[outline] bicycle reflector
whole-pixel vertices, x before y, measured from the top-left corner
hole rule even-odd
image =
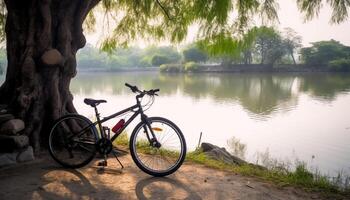
[[[153,127],[152,130],[155,131],[162,131],[163,129],[157,127]]]

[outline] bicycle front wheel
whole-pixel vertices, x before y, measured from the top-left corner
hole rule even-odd
[[[62,117],[55,122],[51,130],[49,137],[49,151],[53,159],[60,164],[65,167],[73,168],[77,168],[82,167],[89,163],[94,157],[96,153],[96,148],[95,146],[97,138],[97,132],[95,127],[92,122],[83,116],[75,114],[70,114]]]
[[[135,128],[130,138],[130,152],[133,159],[137,166],[143,171],[153,176],[166,176],[176,171],[182,164],[186,155],[186,143],[183,135],[179,128],[171,121],[160,117],[152,117],[148,119],[150,126],[143,122],[139,123]],[[150,133],[153,132],[155,137]]]

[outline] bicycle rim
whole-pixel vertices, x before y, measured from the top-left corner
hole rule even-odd
[[[131,143],[131,149],[133,158],[136,164],[144,171],[149,174],[156,176],[164,176],[172,173],[178,169],[181,165],[184,159],[186,152],[186,146],[185,141],[181,132],[171,121],[161,118],[149,118],[151,123],[151,127],[157,139],[160,144],[160,148],[154,147],[151,145],[147,136],[148,131],[151,141],[152,139],[149,128],[144,124],[139,125],[134,131]]]
[[[49,149],[52,156],[57,162],[66,167],[76,168],[81,167],[87,164],[92,160],[95,155],[96,151],[95,144],[96,138],[93,126],[90,126],[91,122],[85,118],[81,116],[73,116],[64,117],[57,121],[53,127],[50,133],[49,142]]]

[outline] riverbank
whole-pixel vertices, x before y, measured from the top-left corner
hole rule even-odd
[[[272,66],[274,65],[252,64],[240,64],[222,65],[200,64],[191,62],[184,64],[166,64],[160,66],[160,71],[170,73],[314,73],[319,72],[317,73],[332,72],[350,72],[348,71],[337,70],[327,66],[311,66],[299,64],[297,65],[280,65]]]
[[[287,187],[291,186],[294,187],[301,188],[306,191],[320,192],[325,196],[329,196],[336,197],[334,196],[344,197],[342,196],[350,197],[349,177],[343,177],[340,173],[335,181],[330,179],[330,178],[318,173],[313,173],[308,170],[306,164],[301,162],[296,166],[294,171],[290,170],[286,165],[277,162],[270,166],[266,167],[245,161],[227,152],[225,148],[221,148],[215,145],[208,143],[202,143],[200,148],[192,152],[188,152],[185,161],[190,164],[198,164],[221,171],[226,171],[244,176],[257,178],[266,181],[274,183],[278,186]],[[127,135],[123,134],[115,141],[115,146],[123,146],[125,149],[129,143]]]
[[[104,68],[100,67],[95,67],[97,68],[78,68],[78,73],[86,73],[103,72],[155,72],[159,71],[159,67],[124,67],[109,69]]]
[[[219,170],[196,164],[191,161],[186,161],[182,167],[174,174],[164,178],[156,178],[148,176],[136,167],[128,154],[120,157],[121,162],[126,166],[122,171],[115,159],[111,157],[108,161],[108,166],[104,171],[97,167],[98,160],[95,160],[85,167],[80,169],[74,170],[62,168],[51,159],[47,154],[42,154],[34,161],[0,169],[0,185],[1,189],[0,194],[3,199],[115,199],[193,199],[197,200],[204,199],[245,199],[249,200],[260,199],[264,200],[279,199],[346,199],[350,197],[339,194],[325,194],[321,192],[313,191],[306,191],[300,188],[286,185],[277,185],[271,182],[225,170]]]
[[[158,67],[124,67],[109,69],[104,68],[100,67],[92,68],[78,68],[78,73],[84,73],[107,72],[154,72],[179,73],[315,73],[336,72],[349,73],[349,70],[340,70],[325,66],[312,66],[300,64],[295,65],[291,64],[278,65],[274,66],[273,65],[251,64],[234,64],[230,65],[212,64],[200,64],[191,62],[184,64],[165,64]]]

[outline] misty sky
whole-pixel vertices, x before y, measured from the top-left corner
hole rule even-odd
[[[318,17],[310,21],[304,23],[303,16],[299,12],[297,8],[295,0],[279,0],[279,18],[280,24],[275,24],[281,30],[286,27],[290,27],[295,30],[298,34],[302,36],[303,41],[302,42],[304,46],[310,46],[310,42],[325,40],[335,39],[348,46],[350,46],[350,19],[340,24],[330,24],[331,10],[328,5],[324,5]],[[102,28],[98,28],[94,33],[86,34],[88,43],[98,45],[99,38],[101,38],[101,32]],[[185,42],[190,42],[194,40],[196,34],[195,32],[196,28],[190,28],[188,38]],[[143,41],[138,41],[135,43],[143,47],[155,43],[147,43]],[[166,42],[161,42],[160,45],[169,44]]]

